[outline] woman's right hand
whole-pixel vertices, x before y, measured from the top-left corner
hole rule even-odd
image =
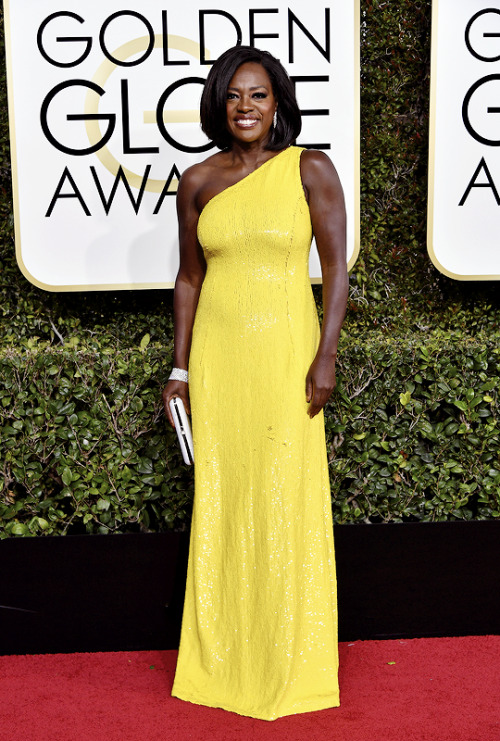
[[[169,380],[163,390],[162,395],[165,413],[172,427],[175,428],[174,422],[169,405],[169,401],[174,397],[180,397],[184,404],[187,413],[190,414],[189,392],[188,383],[181,381]]]

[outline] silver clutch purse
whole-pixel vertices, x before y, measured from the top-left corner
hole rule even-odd
[[[188,465],[194,464],[194,454],[191,428],[188,416],[181,398],[179,397],[173,397],[169,402],[169,406],[174,420],[175,426],[184,462]]]

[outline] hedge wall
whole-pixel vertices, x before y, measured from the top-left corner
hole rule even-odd
[[[117,352],[111,348],[98,352],[48,348],[22,353],[7,349],[0,360],[4,497],[0,509],[5,534],[14,535],[127,531],[179,527],[188,521],[192,494],[192,470],[182,464],[174,436],[163,420],[158,397],[159,379],[163,377],[170,349],[148,347],[147,335],[139,349]],[[484,517],[499,515],[500,507],[499,433],[496,416],[500,378],[500,347],[489,338],[469,339],[457,355],[455,337],[440,332],[403,341],[364,336],[362,341],[343,336],[338,388],[326,414],[327,441],[333,488],[333,511],[337,522],[367,522]]]
[[[341,340],[338,388],[325,413],[332,486],[332,505],[336,522],[377,522],[500,517],[500,447],[497,424],[500,371],[500,294],[497,283],[458,283],[438,274],[426,254],[427,141],[431,2],[399,0],[362,0],[362,252],[352,274],[348,314]],[[0,288],[1,292],[0,341],[0,457],[3,477],[0,499],[0,536],[156,530],[188,526],[192,496],[192,471],[182,464],[173,435],[162,417],[159,394],[171,365],[172,308],[170,291],[70,294],[48,294],[30,285],[16,267],[13,242],[5,78],[0,83]]]

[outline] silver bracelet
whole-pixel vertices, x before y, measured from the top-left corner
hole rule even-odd
[[[175,380],[183,382],[188,383],[188,371],[183,369],[177,368],[173,368],[168,380]]]

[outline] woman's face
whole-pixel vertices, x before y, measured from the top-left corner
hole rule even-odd
[[[233,139],[243,143],[266,142],[273,122],[273,117],[277,107],[277,102],[274,96],[270,79],[265,69],[260,63],[249,62],[241,65],[236,71],[228,86],[226,107],[227,115],[227,128]]]

